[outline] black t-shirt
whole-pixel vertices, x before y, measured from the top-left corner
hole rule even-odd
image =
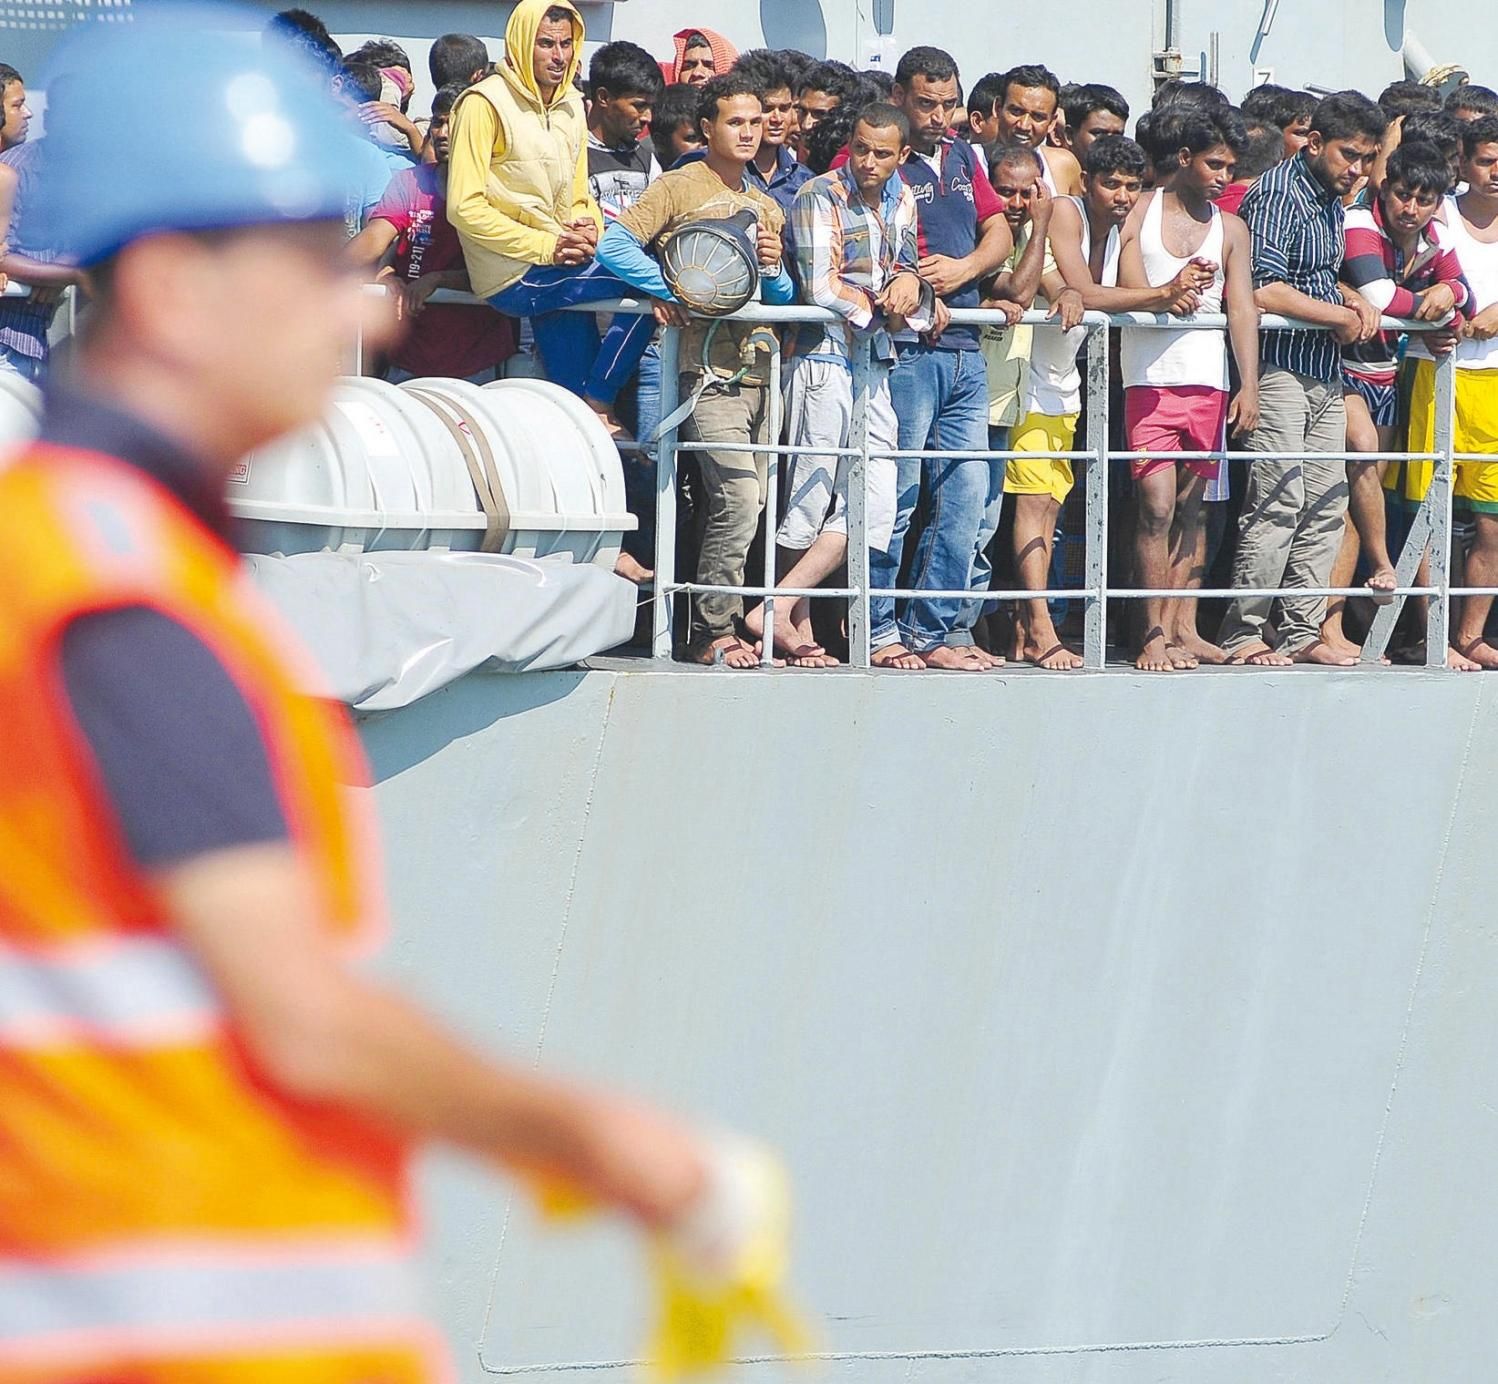
[[[644,141],[616,148],[609,147],[590,135],[587,149],[589,190],[609,223],[637,201],[660,170],[648,143]]]
[[[216,655],[194,633],[161,612],[140,606],[77,617],[64,632],[61,657],[63,682],[73,712],[134,860],[144,869],[162,868],[216,850],[287,839],[287,822],[258,725],[244,697]],[[136,466],[170,491],[212,529],[224,534],[228,521],[222,498],[207,471],[173,442],[128,413],[91,396],[55,384],[49,388],[41,437],[52,444],[104,453]]]

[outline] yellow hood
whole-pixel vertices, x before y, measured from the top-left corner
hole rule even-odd
[[[579,71],[585,37],[585,27],[581,14],[569,0],[521,0],[510,16],[505,33],[505,59],[500,69],[511,86],[539,108],[554,107],[574,94],[573,81]],[[571,16],[574,38],[573,57],[564,77],[549,103],[543,103],[536,85],[533,68],[533,51],[537,34],[546,13],[553,9],[565,9]]]

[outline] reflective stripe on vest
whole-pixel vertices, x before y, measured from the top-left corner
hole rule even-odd
[[[218,1031],[225,1018],[214,991],[180,946],[165,936],[126,935],[35,950],[15,948],[0,940],[0,1045],[23,1049],[41,1049],[97,1040],[113,1048],[148,1047],[200,1041]]]
[[[228,1245],[165,1244],[115,1256],[95,1254],[64,1264],[0,1262],[0,1363],[86,1349],[91,1341],[129,1342],[133,1348],[167,1350],[186,1343],[223,1340],[254,1341],[267,1348],[312,1337],[338,1342],[360,1334],[371,1338],[411,1336],[419,1321],[419,1296],[406,1253],[387,1242],[348,1241],[320,1247],[246,1245],[237,1255]]]

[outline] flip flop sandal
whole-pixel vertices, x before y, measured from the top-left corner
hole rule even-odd
[[[1036,667],[1046,671],[1076,671],[1076,668],[1057,668],[1051,669],[1045,668],[1045,661],[1053,657],[1058,653],[1068,652],[1064,643],[1059,642],[1040,655],[1026,660]]]

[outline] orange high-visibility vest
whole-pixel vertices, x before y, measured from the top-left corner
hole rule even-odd
[[[298,691],[283,654],[288,640],[252,593],[232,553],[167,492],[132,467],[99,455],[38,445],[0,472],[0,1064],[0,1379],[307,1384],[410,1384],[443,1373],[441,1351],[415,1300],[405,1147],[391,1132],[338,1110],[296,1101],[271,1088],[250,1062],[221,998],[175,935],[148,878],[132,863],[62,689],[59,649],[64,627],[81,614],[128,606],[152,606],[193,631],[220,659],[257,717],[295,845],[314,871],[327,920],[352,947],[378,915],[373,868],[345,790],[365,777],[347,718]]]

